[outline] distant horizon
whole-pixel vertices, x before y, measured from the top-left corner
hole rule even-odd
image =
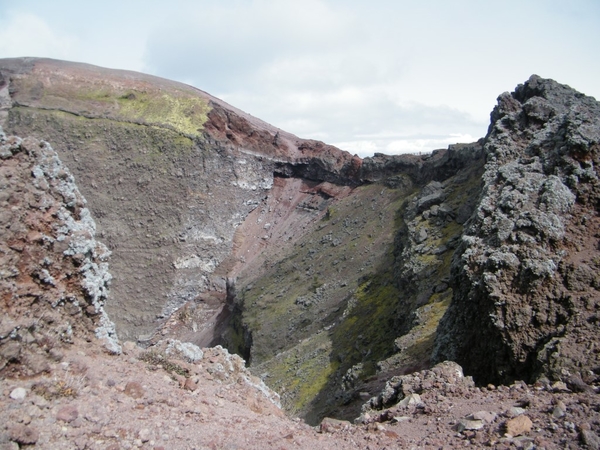
[[[600,41],[600,3],[593,0],[577,0],[567,3],[556,0],[506,1],[499,4],[462,0],[456,4],[439,0],[426,0],[417,4],[403,1],[377,0],[368,4],[338,0],[241,0],[231,4],[212,0],[177,0],[167,3],[136,0],[125,2],[82,3],[71,0],[0,2],[0,57],[46,57],[146,73],[189,84],[279,128],[303,138],[319,140],[363,157],[379,153],[390,154],[428,152],[456,143],[474,142],[485,135],[497,96],[513,89],[534,74],[565,84],[589,96],[600,98],[600,65],[595,44]]]

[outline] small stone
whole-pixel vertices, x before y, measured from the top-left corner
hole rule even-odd
[[[479,411],[472,414],[468,418],[472,420],[480,420],[485,422],[489,424],[493,422],[496,419],[497,415],[496,413],[487,411]]]
[[[556,419],[563,418],[566,414],[566,406],[563,401],[558,401],[552,412],[552,417]]]
[[[463,431],[468,430],[478,430],[484,427],[484,423],[482,420],[460,419],[455,427],[457,431],[462,433]]]
[[[585,429],[580,431],[581,440],[589,449],[594,450],[600,450],[600,438],[594,432],[590,430]]]
[[[56,419],[69,423],[74,421],[79,415],[77,407],[73,405],[68,405],[63,407],[57,412]]]
[[[126,384],[124,391],[125,394],[133,398],[140,398],[144,396],[145,392],[145,390],[140,383],[135,381],[131,381]]]
[[[415,404],[418,404],[423,403],[419,394],[412,393],[407,396],[402,400],[398,403],[398,406],[406,407],[407,406]]]
[[[24,423],[22,424],[26,425],[30,424],[32,420],[30,416],[26,414],[20,417],[19,422]]]
[[[570,392],[570,391],[565,383],[561,381],[558,381],[553,384],[552,385],[551,387],[554,392]]]
[[[199,377],[195,376],[194,377],[190,377],[186,379],[183,387],[187,390],[192,391],[194,391],[198,389],[199,385]]]
[[[10,398],[14,400],[21,400],[25,399],[27,395],[27,391],[25,388],[19,387],[14,389],[13,389],[10,394]]]
[[[579,375],[576,374],[571,376],[566,380],[566,384],[569,389],[573,392],[586,392],[594,394],[595,392],[593,388],[585,383]]]
[[[521,415],[525,413],[525,409],[520,407],[511,407],[506,413],[507,416],[510,417],[516,417]]]
[[[414,238],[417,243],[421,243],[428,239],[428,235],[427,230],[423,228],[421,228],[416,234],[414,237]]]
[[[39,431],[35,428],[31,426],[27,425],[17,425],[10,429],[10,432],[9,432],[11,440],[19,444],[24,445],[33,445],[38,441],[39,437]]]
[[[519,436],[530,432],[533,424],[529,417],[525,415],[520,415],[516,417],[507,421],[505,425],[506,429],[506,434],[513,436]]]
[[[43,397],[38,395],[34,395],[31,400],[34,405],[41,409],[49,407],[49,404],[48,400]]]
[[[322,421],[320,425],[320,433],[332,433],[338,431],[349,429],[351,426],[350,422],[343,420],[334,419],[334,418],[325,417]]]
[[[81,450],[86,449],[84,448],[88,447],[88,438],[85,436],[79,436],[75,438],[74,443],[77,448]]]
[[[70,423],[71,427],[75,428],[79,428],[83,426],[85,423],[83,418],[82,417],[78,417]]]
[[[410,420],[410,417],[406,416],[394,416],[391,421],[393,423],[398,423],[408,421]]]
[[[150,439],[151,433],[149,429],[145,428],[142,428],[138,433],[138,437],[141,441],[143,443],[148,442]]]

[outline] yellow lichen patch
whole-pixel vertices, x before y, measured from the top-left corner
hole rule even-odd
[[[151,95],[144,93],[138,93],[119,97],[118,101],[120,108],[117,115],[123,118],[136,121],[137,120],[157,126],[165,125],[185,135],[196,135],[202,130],[210,108],[205,100],[198,97],[170,95],[165,94],[159,95]]]
[[[279,354],[265,363],[260,365],[257,369],[268,374],[268,379],[275,380],[272,387],[282,395],[282,401],[287,411],[293,414],[298,414],[306,411],[310,403],[314,401],[317,396],[329,382],[330,376],[339,368],[339,362],[331,359],[332,347],[331,339],[327,333],[322,332],[302,341],[292,348]]]
[[[210,108],[208,101],[191,90],[174,87],[162,89],[147,83],[141,83],[141,87],[132,89],[121,83],[113,83],[108,80],[91,80],[81,79],[75,81],[55,74],[52,79],[18,78],[12,81],[18,92],[16,96],[19,103],[31,107],[63,111],[91,118],[102,118],[137,123],[170,129],[187,136],[197,136],[202,130],[207,119]]]

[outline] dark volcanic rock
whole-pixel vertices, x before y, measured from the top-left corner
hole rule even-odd
[[[600,261],[598,249],[600,190],[598,167],[600,162],[600,103],[556,82],[533,76],[511,94],[502,94],[491,116],[493,120],[483,146],[487,156],[483,189],[477,209],[468,222],[452,267],[454,295],[452,303],[438,329],[434,358],[438,360],[451,359],[460,363],[478,382],[508,381],[516,378],[531,379],[544,373],[559,379],[574,371],[594,381],[600,362],[600,356],[589,343],[597,338],[597,322],[599,305],[598,280]]]

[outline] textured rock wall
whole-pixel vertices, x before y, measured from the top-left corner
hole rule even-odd
[[[491,116],[492,121],[484,146],[487,162],[483,178],[484,186],[475,212],[469,221],[452,268],[453,302],[439,327],[434,358],[455,360],[480,382],[506,381],[517,378],[532,379],[544,372],[559,378],[577,374],[589,379],[596,377],[600,366],[600,357],[592,342],[597,334],[600,280],[599,223],[600,103],[556,82],[533,76],[523,85],[518,86],[515,92],[502,94]]]
[[[74,173],[97,221],[99,234],[113,252],[112,263],[114,278],[107,308],[124,339],[148,340],[169,315],[186,303],[197,304],[205,320],[197,321],[197,332],[209,335],[214,317],[222,310],[226,295],[226,277],[232,263],[231,258],[235,230],[269,194],[274,174],[314,177],[349,183],[360,167],[360,159],[325,144],[299,139],[246,114],[203,92],[185,85],[146,75],[60,61],[21,58],[1,60],[0,65],[0,119],[11,133],[36,136],[51,142]]]
[[[120,349],[113,324],[106,314],[103,307],[108,295],[108,286],[111,279],[107,263],[110,253],[105,245],[95,240],[95,224],[87,207],[87,202],[80,193],[71,174],[48,144],[32,138],[6,137],[0,130],[0,372],[11,375],[34,375],[47,369],[49,360],[60,361],[62,357],[61,348],[77,339],[101,339],[110,353],[119,353]]]

